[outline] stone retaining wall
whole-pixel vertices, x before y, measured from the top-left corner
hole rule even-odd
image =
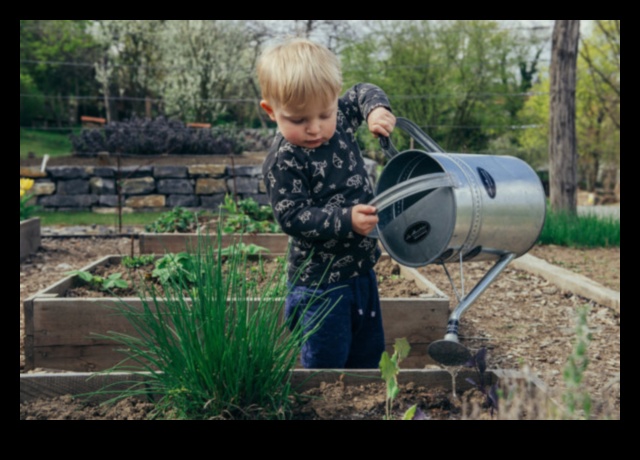
[[[119,201],[124,212],[166,211],[178,206],[190,209],[200,209],[217,210],[219,204],[223,203],[226,194],[235,192],[240,199],[251,198],[261,204],[268,204],[261,165],[231,165],[198,164],[190,166],[131,166],[118,168],[113,166],[61,166],[49,167],[43,172],[21,168],[21,177],[32,177],[35,181],[32,191],[36,197],[37,204],[45,210],[56,211],[90,211],[102,213],[116,212]],[[376,163],[367,159],[370,175],[375,180]],[[115,184],[120,182],[120,198]]]

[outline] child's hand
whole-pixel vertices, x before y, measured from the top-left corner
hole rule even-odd
[[[374,229],[378,222],[377,209],[373,206],[359,204],[352,207],[352,226],[354,231],[359,234],[366,236]]]
[[[390,111],[383,107],[377,107],[370,112],[367,121],[368,128],[376,139],[380,135],[387,137],[390,135],[394,128],[396,123],[396,118]]]

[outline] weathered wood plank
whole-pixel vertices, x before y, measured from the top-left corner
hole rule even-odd
[[[135,330],[117,309],[117,304],[123,302],[134,308],[142,308],[143,300],[137,297],[127,298],[62,298],[65,290],[75,282],[73,277],[67,277],[25,301],[25,353],[27,370],[38,368],[58,369],[72,371],[96,371],[111,367],[123,358],[122,354],[113,350],[118,345],[109,340],[98,336],[113,331],[135,335]],[[442,296],[423,298],[382,298],[381,303],[387,350],[391,354],[396,338],[407,338],[412,349],[405,362],[407,366],[420,368],[433,362],[426,352],[428,344],[444,336],[449,313],[449,300],[443,293]],[[109,263],[118,264],[123,256],[109,255],[87,265],[83,270],[91,271],[99,265]],[[430,284],[414,269],[402,267],[403,275],[421,285]],[[439,292],[432,284],[426,290]],[[266,257],[276,257],[272,253]]]
[[[40,398],[51,398],[64,395],[85,395],[90,393],[101,392],[92,396],[81,398],[86,401],[103,402],[116,395],[118,391],[122,391],[140,382],[144,382],[147,378],[143,375],[122,372],[102,375],[98,375],[90,372],[74,372],[70,373],[46,373],[20,374],[20,403]],[[108,387],[114,391],[102,393],[101,389]]]
[[[28,256],[37,251],[41,244],[41,225],[40,218],[34,217],[20,222],[20,262],[24,261]]]
[[[109,385],[117,385],[117,388],[127,388],[146,380],[145,374],[135,374],[123,372],[104,374],[96,374],[88,372],[73,372],[69,373],[46,373],[20,374],[20,403],[39,398],[47,398],[64,395],[83,395],[94,393],[89,399],[96,402],[105,401],[115,393],[94,394]],[[319,387],[323,383],[327,384],[360,385],[381,380],[380,370],[329,370],[295,369],[292,373],[291,383],[295,391],[300,392]],[[401,385],[409,383],[430,388],[441,388],[445,391],[451,391],[453,380],[451,373],[441,369],[401,369],[397,379]],[[531,392],[543,395],[547,394],[547,387],[538,379],[518,371],[506,369],[489,369],[486,374],[489,385],[498,382],[506,384],[521,384],[530,388]],[[472,386],[466,378],[478,378],[474,371],[462,368],[455,376],[456,391],[465,391]]]
[[[167,252],[192,252],[197,248],[199,235],[191,233],[159,234],[155,233],[141,233],[139,236],[139,245],[140,253],[145,254],[163,254]],[[254,244],[268,249],[271,254],[286,254],[288,246],[288,236],[284,234],[230,234],[221,236],[221,243],[224,248],[235,243],[242,242],[246,244]],[[208,236],[202,235],[200,237],[213,244],[217,244],[217,235],[212,235]]]

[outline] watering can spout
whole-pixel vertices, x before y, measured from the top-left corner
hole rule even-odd
[[[458,332],[459,320],[463,312],[467,310],[471,305],[485,290],[498,275],[506,268],[509,263],[516,255],[512,253],[505,253],[500,258],[466,296],[462,300],[456,307],[450,315],[447,326],[447,330],[443,340],[439,340],[431,343],[428,348],[428,353],[435,361],[444,365],[464,365],[471,357],[470,351],[458,342]]]

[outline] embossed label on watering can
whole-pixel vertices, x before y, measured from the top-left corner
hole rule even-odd
[[[406,230],[404,234],[404,241],[409,244],[413,244],[417,243],[421,241],[429,234],[430,230],[430,224],[425,221],[418,221],[409,226]]]
[[[485,189],[487,192],[490,198],[495,198],[496,194],[496,185],[495,181],[488,171],[480,167],[477,167],[478,172]]]

